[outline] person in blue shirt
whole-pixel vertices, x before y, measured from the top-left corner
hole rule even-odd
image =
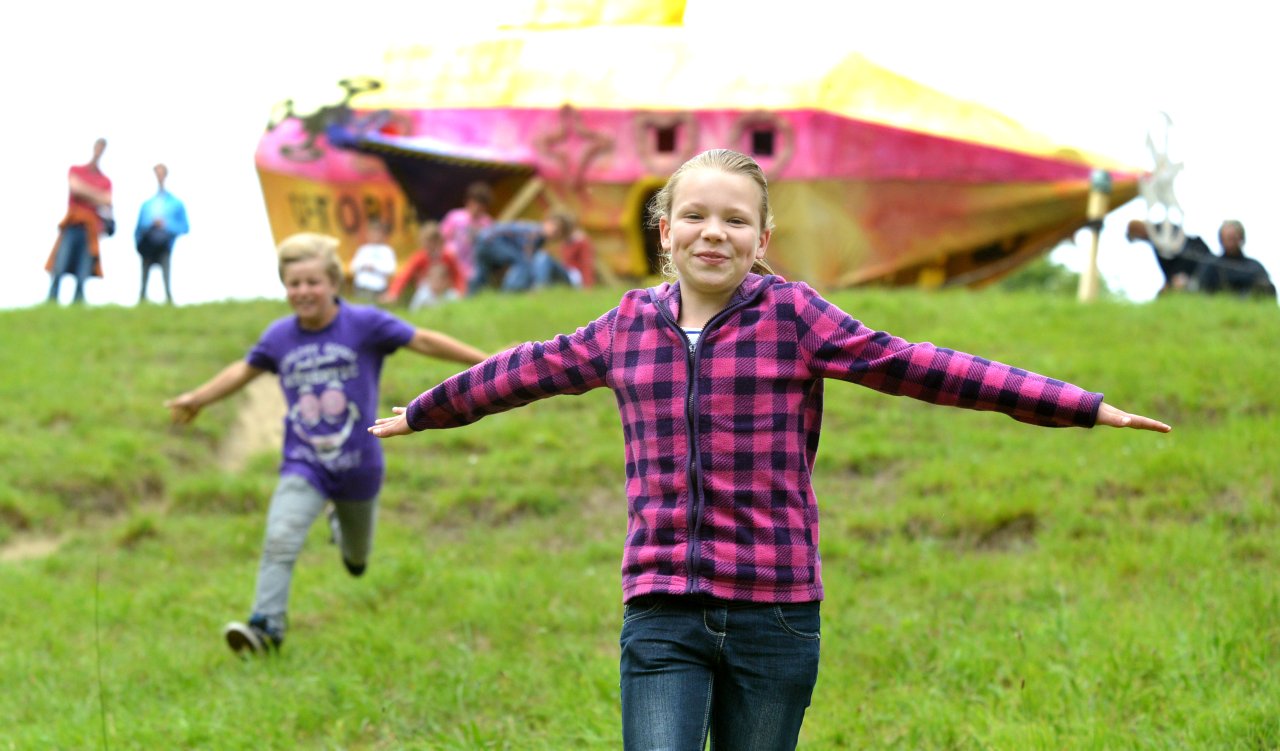
[[[167,191],[164,184],[169,172],[164,164],[158,164],[153,168],[159,185],[155,195],[142,204],[135,233],[136,248],[141,258],[141,285],[139,303],[146,302],[149,273],[152,266],[158,265],[161,269],[166,301],[169,305],[173,304],[170,280],[170,262],[173,245],[178,236],[188,233],[189,227],[185,207],[182,201]]]

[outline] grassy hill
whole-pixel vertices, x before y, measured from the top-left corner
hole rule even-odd
[[[265,749],[555,749],[620,747],[616,642],[621,615],[619,565],[625,523],[621,431],[610,392],[550,400],[461,429],[391,441],[377,546],[366,578],[350,580],[318,524],[297,567],[288,644],[278,660],[237,662],[220,641],[224,621],[246,617],[277,456],[272,448],[232,467],[221,460],[243,397],[213,406],[190,428],[171,428],[161,403],[243,354],[284,303],[265,301],[176,308],[42,308],[0,312],[0,699],[0,749]],[[822,670],[800,743],[806,749],[1271,749],[1280,747],[1280,487],[1279,315],[1275,307],[1202,299],[1078,306],[1072,300],[1012,294],[857,291],[830,297],[872,327],[988,356],[1103,391],[1115,405],[1171,422],[1173,434],[1035,429],[996,415],[939,408],[831,382],[816,481],[823,517],[824,607]],[[618,291],[484,299],[407,317],[489,349],[573,329],[615,304]],[[456,368],[402,352],[387,362],[383,404],[402,404]]]

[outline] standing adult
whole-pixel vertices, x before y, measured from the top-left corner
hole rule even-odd
[[[141,259],[141,281],[139,303],[146,302],[149,273],[152,266],[159,266],[162,274],[166,303],[172,305],[170,274],[172,248],[177,237],[187,233],[189,228],[185,207],[182,201],[168,191],[164,185],[169,171],[164,164],[155,164],[154,171],[158,185],[157,193],[141,206],[135,233],[135,244]]]
[[[105,233],[109,235],[114,232],[114,219],[112,213],[112,181],[100,170],[100,161],[106,146],[106,139],[100,138],[94,142],[92,159],[87,164],[71,167],[68,172],[69,198],[67,213],[59,224],[59,234],[44,267],[51,274],[51,282],[47,301],[53,303],[58,301],[62,275],[71,274],[77,279],[73,303],[84,303],[84,282],[91,276],[102,277],[99,247],[99,235]]]

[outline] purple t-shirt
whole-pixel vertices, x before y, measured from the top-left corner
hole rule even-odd
[[[381,309],[341,303],[334,321],[320,331],[303,330],[294,315],[273,322],[245,358],[250,366],[278,374],[288,410],[284,420],[283,458],[280,473],[302,476],[331,499],[370,500],[378,495],[383,475],[383,456],[379,440],[367,432],[377,413],[380,374],[384,358],[413,339],[414,327]]]

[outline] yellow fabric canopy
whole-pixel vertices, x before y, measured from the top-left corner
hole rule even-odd
[[[685,0],[654,0],[650,2],[638,2],[634,0],[517,0],[509,3],[507,28],[520,27],[528,29],[540,29],[614,25],[679,25],[684,19]]]
[[[731,63],[698,41],[699,30],[688,26],[612,25],[581,28],[542,25],[503,29],[481,38],[395,48],[385,53],[384,89],[359,96],[357,106],[372,109],[554,108],[571,101],[576,107],[633,110],[778,110],[811,109],[896,128],[1110,169],[1135,170],[1105,157],[1069,149],[987,107],[944,94],[842,49],[787,49],[783,40],[770,44],[770,54],[733,57]]]

